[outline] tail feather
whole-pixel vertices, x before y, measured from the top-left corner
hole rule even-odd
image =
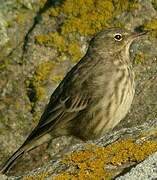
[[[40,135],[38,138],[31,140],[27,141],[27,139],[20,148],[8,159],[0,171],[0,173],[4,173],[3,174],[7,172],[8,170],[9,172],[9,170],[17,159],[21,157],[24,153],[29,151],[42,144],[45,142],[46,142],[52,139],[51,135],[49,134],[45,134],[40,137]]]
[[[7,172],[12,166],[15,161],[16,160],[21,157],[24,153],[25,152],[25,148],[21,147],[6,161],[6,162],[0,171],[0,173],[4,173],[3,174]]]

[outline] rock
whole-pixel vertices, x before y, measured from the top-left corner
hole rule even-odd
[[[22,0],[18,1],[14,0],[1,0],[0,7],[0,38],[0,69],[0,133],[0,154],[1,164],[22,144],[28,135],[38,122],[40,117],[49,98],[52,93],[66,73],[85,53],[88,45],[88,41],[94,34],[107,26],[120,26],[133,30],[143,27],[157,31],[157,4],[155,0],[121,1],[113,0],[112,2],[107,0],[99,1],[78,1],[74,5],[72,0],[59,1],[33,0]],[[76,151],[73,157],[78,157],[77,150],[86,149],[86,145],[93,143],[99,155],[96,161],[90,164],[90,170],[95,173],[93,176],[100,173],[91,168],[97,167],[101,174],[115,177],[124,171],[129,167],[136,165],[142,160],[155,151],[156,141],[152,141],[151,137],[147,133],[149,128],[154,138],[154,132],[151,126],[155,128],[157,112],[157,36],[153,34],[140,40],[132,45],[131,50],[131,58],[134,63],[134,67],[136,76],[136,93],[133,104],[129,113],[125,119],[109,134],[95,142],[89,142],[85,144],[80,144],[72,147],[72,151]],[[24,172],[41,167],[45,162],[50,167],[51,177],[59,173],[53,169],[59,168],[60,173],[69,166],[75,170],[79,167],[77,172],[85,173],[84,169],[81,169],[83,165],[87,166],[88,162],[84,164],[77,164],[72,167],[69,159],[70,165],[61,165],[59,159],[64,153],[65,148],[67,152],[71,152],[69,148],[73,141],[78,142],[75,138],[62,137],[53,141],[50,145],[45,144],[32,151],[19,160],[9,175],[20,175],[24,176]],[[112,163],[108,165],[108,171],[112,169],[113,173],[107,171],[103,172],[101,162],[106,163],[107,159],[100,159],[107,150],[113,153],[117,154],[116,150],[117,146],[122,153],[120,158],[118,155],[113,158]],[[140,139],[139,135],[141,130],[146,135],[146,141],[139,146],[135,143]],[[147,146],[151,146],[150,151],[146,152],[142,155],[134,150],[142,148],[147,151]],[[42,171],[42,167],[33,174],[39,174],[43,177],[47,175],[42,172],[47,172],[47,168]],[[96,152],[91,147],[91,151],[87,149],[85,155],[91,156]],[[126,149],[126,155],[120,147],[127,146],[134,149]],[[81,159],[83,160],[84,154],[79,154]],[[50,159],[55,162],[48,163]],[[154,124],[150,124],[153,119]],[[106,149],[102,147],[108,145]],[[133,151],[135,155],[129,153]],[[91,17],[91,9],[93,13]],[[129,162],[128,158],[132,158]]]
[[[0,46],[2,46],[7,42],[8,42],[9,39],[7,35],[6,25],[6,21],[5,21],[3,16],[0,12]]]
[[[116,180],[141,180],[156,179],[157,177],[157,152],[155,153],[149,157],[144,161],[136,166],[136,167],[131,169],[129,173],[128,173],[123,176],[118,177],[120,178],[116,178]]]
[[[0,173],[0,179],[3,180],[7,180],[7,176],[5,175],[1,175]]]
[[[152,177],[154,177],[156,172],[155,171],[156,166],[155,165],[156,161],[155,160],[157,149],[157,137],[156,133],[157,129],[157,119],[149,121],[146,122],[142,125],[130,128],[122,129],[118,131],[114,131],[110,132],[104,136],[100,139],[93,141],[89,141],[85,143],[81,143],[74,145],[69,146],[61,152],[59,156],[55,156],[52,160],[40,168],[34,170],[29,172],[25,172],[22,176],[14,177],[8,177],[9,180],[13,180],[17,178],[31,179],[50,179],[52,178],[56,180],[69,179],[74,179],[72,178],[81,179],[111,179],[115,178],[120,179],[135,177],[136,173],[142,173],[136,177],[147,178],[152,171]],[[154,155],[143,162],[143,160],[154,153]],[[66,136],[62,138],[66,140]]]

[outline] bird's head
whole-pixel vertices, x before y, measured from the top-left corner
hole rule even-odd
[[[99,33],[92,39],[91,43],[91,47],[93,47],[93,48],[101,53],[108,54],[112,54],[117,52],[124,51],[125,53],[129,53],[129,48],[132,42],[142,36],[146,34],[147,34],[148,31],[138,32],[132,32],[124,29],[116,28],[112,28],[104,30]]]

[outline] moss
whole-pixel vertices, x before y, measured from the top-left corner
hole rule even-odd
[[[124,139],[126,140],[121,140],[114,143],[105,147],[101,147],[94,145],[88,145],[85,150],[77,151],[72,153],[66,157],[63,161],[63,163],[68,165],[73,165],[76,169],[74,173],[69,172],[65,172],[59,175],[54,178],[55,180],[72,179],[111,179],[116,173],[116,169],[119,166],[123,166],[126,164],[138,163],[142,161],[148,156],[154,152],[157,151],[157,142],[152,140],[140,143],[141,144],[137,143],[132,139]],[[111,166],[116,167],[112,169],[107,169],[106,166]]]

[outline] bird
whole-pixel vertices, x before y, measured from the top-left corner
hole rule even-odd
[[[101,31],[94,36],[89,43],[89,46],[85,55],[81,59],[66,75],[52,94],[48,103],[37,125],[27,138],[20,148],[9,158],[3,166],[0,172],[6,174],[11,168],[17,159],[30,150],[44,143],[60,136],[74,136],[84,141],[100,138],[102,136],[107,132],[112,129],[125,117],[129,110],[133,100],[135,91],[135,86],[134,73],[130,57],[129,50],[131,45],[135,40],[144,35],[147,34],[147,31],[134,32],[121,28],[108,28]]]

